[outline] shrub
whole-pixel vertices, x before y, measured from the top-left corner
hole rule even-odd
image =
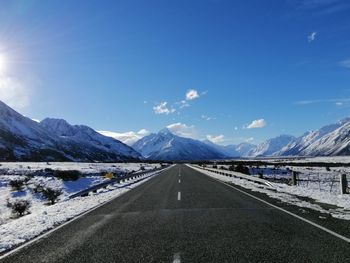
[[[245,174],[250,175],[249,169],[248,167],[241,164],[238,164],[235,169],[236,172],[239,172]]]
[[[19,216],[23,216],[25,212],[29,210],[30,206],[30,202],[27,200],[16,200],[14,203],[10,203],[12,209],[12,213],[18,214]]]
[[[45,198],[50,201],[52,205],[53,205],[58,198],[62,193],[63,192],[59,189],[54,189],[49,187],[42,189],[42,193]]]
[[[144,166],[140,166],[140,170],[143,171],[145,170],[145,167]]]
[[[75,170],[57,170],[55,171],[54,172],[54,176],[61,179],[65,181],[75,181],[79,179],[81,175],[81,173],[79,171]]]
[[[43,191],[44,187],[40,184],[36,184],[33,189],[34,193],[41,193]]]
[[[44,172],[50,173],[53,173],[53,170],[50,168],[46,168],[45,167]]]
[[[228,171],[235,171],[235,166],[234,165],[230,165],[228,169],[230,170]]]
[[[24,180],[16,179],[12,180],[10,180],[9,184],[12,188],[13,190],[18,191],[22,190],[24,184]]]

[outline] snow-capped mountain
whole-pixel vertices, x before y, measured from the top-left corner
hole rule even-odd
[[[165,128],[156,134],[151,134],[141,139],[134,144],[133,143],[133,148],[142,154],[145,158],[155,160],[198,160],[221,159],[227,157],[227,156],[213,147],[204,143],[200,141],[188,138],[181,137],[171,133],[169,129]]]
[[[290,135],[280,135],[280,136],[266,140],[266,141],[258,145],[254,148],[249,151],[248,156],[252,157],[269,156],[276,155],[276,153],[280,151],[280,150],[291,142],[295,140],[295,137]]]
[[[276,155],[283,156],[289,156],[305,154],[310,155],[316,155],[309,150],[306,150],[306,148],[323,137],[324,136],[330,133],[331,133],[340,127],[345,123],[347,123],[350,119],[345,119],[341,121],[334,124],[331,124],[323,127],[315,131],[309,131],[305,133],[301,136],[292,141],[280,150]]]
[[[114,139],[99,134],[90,128],[85,126],[72,126],[62,120],[56,122],[48,120],[44,121],[40,124],[22,115],[0,101],[0,160],[5,161],[66,161],[113,161],[134,159],[141,156],[131,148]]]
[[[102,135],[86,125],[71,125],[62,119],[47,118],[40,122],[40,126],[46,129],[47,131],[60,137],[60,139],[66,142],[68,149],[66,150],[72,150],[74,146],[74,153],[79,159],[79,156],[84,155],[93,160],[93,159],[108,161],[134,159],[139,158],[142,156],[132,148],[113,138]]]
[[[350,155],[350,119],[348,118],[343,120],[342,120],[335,124],[326,126],[322,128],[303,137],[302,140],[304,142],[302,150],[297,154],[303,156],[325,156],[346,155]],[[310,136],[310,134],[315,134],[314,136]],[[310,141],[308,139],[311,137]]]
[[[250,143],[244,142],[245,143],[241,143],[237,145],[236,144],[235,150],[240,154],[239,156],[243,157],[247,157],[249,156],[249,152],[257,146],[255,145]]]
[[[219,145],[214,143],[209,140],[204,140],[203,142],[219,151],[225,155],[231,158],[238,157],[244,157],[248,156],[249,151],[250,151],[257,146],[254,145],[249,143],[242,143],[237,145],[231,144],[233,145]]]
[[[53,159],[62,160],[69,160],[65,153],[58,149],[59,147],[59,143],[56,136],[50,134],[36,122],[20,114],[8,106],[4,103],[0,101],[0,160],[49,160]],[[46,158],[42,158],[39,156],[46,156]]]

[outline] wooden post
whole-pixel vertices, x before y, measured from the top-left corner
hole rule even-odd
[[[341,194],[346,194],[347,192],[347,181],[346,174],[341,174],[340,177],[340,188]]]
[[[297,173],[294,171],[292,171],[292,185],[297,185],[297,175],[296,177]]]

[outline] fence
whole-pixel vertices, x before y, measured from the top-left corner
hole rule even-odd
[[[270,181],[252,176],[243,174],[241,173],[230,171],[225,171],[217,169],[211,168],[202,167],[197,165],[193,165],[194,167],[208,171],[218,174],[230,177],[241,178],[239,179],[244,179],[258,183],[267,185],[272,187],[274,185]]]
[[[165,166],[167,167],[162,167],[151,170],[139,172],[132,173],[130,174],[126,174],[122,176],[117,177],[93,186],[76,193],[69,196],[70,199],[78,197],[84,197],[89,195],[89,193],[94,192],[102,188],[106,188],[110,185],[111,185],[125,181],[131,180],[140,178],[132,183],[135,183],[145,179],[144,175],[150,174],[150,175],[156,172],[156,174],[161,173],[159,172],[170,166]]]
[[[251,181],[256,181],[257,176],[263,176],[263,180],[267,181],[271,183],[284,183],[297,186],[304,187],[311,189],[316,189],[322,191],[328,192],[334,194],[346,194],[350,192],[348,186],[349,176],[347,176],[345,171],[339,170],[329,170],[325,171],[305,168],[297,170],[293,170],[289,168],[282,167],[276,168],[258,168],[250,167],[249,172],[250,170],[251,175],[245,175],[243,179],[247,179]],[[207,168],[200,167],[200,168],[212,171],[219,171],[216,173],[225,175],[227,174],[238,173],[225,170],[221,170],[225,167],[221,167],[221,169]],[[252,177],[256,179],[252,180]]]

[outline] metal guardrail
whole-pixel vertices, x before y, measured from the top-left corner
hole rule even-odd
[[[90,192],[98,192],[96,191],[102,188],[107,188],[107,186],[124,181],[132,180],[133,179],[140,178],[140,179],[132,183],[136,183],[146,178],[142,177],[147,174],[158,172],[159,172],[164,169],[170,167],[168,166],[164,167],[161,167],[156,169],[128,174],[126,174],[122,176],[114,178],[96,185],[95,185],[83,190],[69,196],[69,200],[70,199],[78,197],[83,197],[88,196]]]
[[[266,186],[274,187],[274,184],[264,179],[258,178],[240,173],[238,172],[228,171],[224,171],[217,169],[211,168],[207,168],[196,165],[191,165],[193,166],[199,169],[200,169],[212,172],[218,174],[226,176],[233,177],[237,178],[244,179],[258,183],[268,185]]]

